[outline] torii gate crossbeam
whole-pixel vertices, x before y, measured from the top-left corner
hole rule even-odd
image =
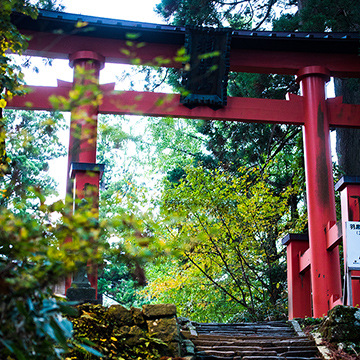
[[[216,111],[206,107],[200,107],[189,109],[180,104],[180,95],[176,94],[133,91],[113,91],[115,84],[100,85],[104,98],[98,109],[99,114],[130,115],[135,115],[159,117],[167,117],[227,121],[252,122],[297,125],[304,125],[304,110],[303,97],[289,93],[289,100],[278,100],[254,98],[243,98],[229,97],[227,107]],[[40,86],[28,86],[29,93],[21,97],[14,98],[9,104],[8,108],[28,110],[42,110],[53,111],[54,107],[49,100],[49,94],[66,97],[73,84],[58,80],[58,87]],[[360,106],[353,104],[343,104],[341,97],[327,99],[326,103],[328,111],[329,123],[330,127],[348,127],[352,128],[360,126]],[[154,106],[157,102],[159,105]]]

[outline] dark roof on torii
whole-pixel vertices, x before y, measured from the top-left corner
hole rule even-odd
[[[185,45],[186,27],[128,21],[50,11],[40,11],[39,17],[35,20],[20,14],[13,14],[13,23],[25,34],[30,36],[29,45],[25,55],[69,59],[71,55],[81,51],[92,51],[104,57],[106,63],[137,64],[181,68],[182,63],[178,55],[178,50]],[[300,69],[311,66],[321,66],[327,68],[333,77],[360,77],[360,56],[359,58],[360,38],[359,33],[319,33],[258,31],[232,30],[232,35],[230,49],[230,71],[291,75],[296,75]],[[133,42],[128,41],[127,37],[129,33],[138,35]],[[82,28],[76,26],[79,21],[88,24]]]
[[[139,34],[137,41],[162,44],[183,45],[185,36],[185,27],[112,19],[83,15],[60,12],[40,10],[38,18],[35,20],[21,14],[13,14],[13,22],[19,29],[24,30],[47,32],[61,32],[70,34],[74,32],[75,24],[79,21],[88,23],[88,27],[92,31],[80,31],[75,34],[81,36],[102,38],[109,39],[125,39],[128,32]],[[358,54],[360,45],[360,37],[359,33],[337,33],[327,32],[323,33],[303,32],[284,32],[264,31],[232,30],[232,37],[231,48],[233,48],[292,51],[309,52],[313,51],[317,52],[344,53]]]

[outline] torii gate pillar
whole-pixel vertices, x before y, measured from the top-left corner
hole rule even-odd
[[[304,128],[303,132],[304,140],[308,218],[310,262],[313,312],[313,316],[317,318],[326,315],[331,306],[332,301],[341,296],[341,279],[338,246],[333,250],[327,250],[326,233],[328,226],[336,222],[335,200],[330,145],[330,130],[325,98],[325,84],[330,78],[329,70],[321,66],[309,66],[299,70],[297,80],[301,85],[304,102]]]
[[[70,66],[74,68],[73,91],[81,91],[77,86],[83,87],[86,91],[79,98],[79,104],[71,111],[70,133],[68,157],[68,163],[67,194],[66,200],[70,206],[71,204],[75,212],[77,207],[75,201],[78,199],[88,198],[92,200],[91,208],[94,218],[98,218],[99,182],[103,171],[104,165],[100,164],[96,164],[96,149],[98,109],[98,104],[93,100],[94,95],[93,91],[99,84],[99,78],[100,70],[104,67],[105,59],[102,55],[92,51],[79,51],[70,55]],[[95,300],[97,296],[97,265],[93,264],[88,264],[88,280],[95,293]],[[71,279],[65,279],[65,292],[71,285]],[[77,71],[80,66],[81,71]],[[80,103],[84,100],[84,104]]]

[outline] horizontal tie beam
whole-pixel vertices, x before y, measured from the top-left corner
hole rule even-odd
[[[228,97],[228,105],[218,110],[213,110],[206,106],[199,106],[190,110],[180,103],[180,94],[127,91],[113,91],[114,83],[99,86],[103,93],[103,100],[99,107],[99,113],[106,114],[134,115],[164,117],[171,117],[212,120],[269,123],[303,125],[303,97],[291,94],[288,100],[281,100],[235,97]],[[59,80],[59,86],[55,87],[33,86],[28,87],[30,92],[26,96],[14,97],[8,104],[8,108],[28,110],[55,110],[49,100],[50,95],[68,97],[71,84]],[[337,127],[353,127],[360,126],[360,105],[343,104],[341,97],[326,100],[330,121],[330,126]]]

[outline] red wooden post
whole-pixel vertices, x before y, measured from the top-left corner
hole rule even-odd
[[[96,148],[97,124],[98,106],[88,103],[74,108],[71,113],[70,136],[68,158],[68,173],[72,162],[79,162],[96,163]],[[74,68],[74,74],[73,89],[77,86],[88,86],[92,83],[97,86],[98,82],[100,69],[104,67],[104,63],[105,59],[100,55],[91,51],[79,51],[69,56],[70,66]],[[91,80],[87,74],[87,79],[77,73],[76,66],[86,71],[92,71]],[[73,186],[72,185],[71,177],[69,175],[67,186],[67,194],[71,195]],[[91,95],[89,90],[85,95]]]
[[[340,265],[338,247],[333,250],[327,251],[325,231],[329,222],[336,223],[335,201],[330,146],[330,134],[325,95],[325,84],[329,79],[329,71],[321,66],[311,66],[298,70],[298,80],[301,84],[304,101],[304,135],[307,200],[309,231],[312,294],[313,306],[313,317],[323,317],[330,308],[331,299],[339,297],[341,292]]]
[[[360,177],[344,176],[339,181],[336,185],[336,190],[340,191],[341,201],[341,220],[343,232],[343,246],[344,260],[347,256],[345,224],[348,221],[360,221]],[[353,306],[360,306],[360,279],[352,279],[352,284]],[[360,271],[352,271],[352,276],[360,276]],[[343,305],[349,305],[349,300],[348,303]]]
[[[288,313],[289,319],[310,317],[312,316],[311,299],[311,292],[310,271],[307,269],[300,273],[300,256],[309,248],[308,236],[301,234],[289,234],[282,239],[282,244],[287,246],[287,269],[288,291]]]
[[[98,117],[98,104],[91,101],[93,95],[91,87],[98,87],[100,69],[104,67],[104,57],[92,51],[79,51],[69,56],[70,67],[74,67],[74,77],[73,86],[74,96],[76,99],[76,91],[81,91],[80,86],[87,90],[79,98],[79,104],[71,111],[70,134],[68,157],[68,175],[67,184],[66,203],[74,208],[74,203],[76,199],[81,199],[86,196],[85,192],[86,188],[92,187],[92,196],[94,200],[93,203],[98,213],[99,182],[100,178],[99,171],[91,167],[91,165],[96,165],[97,115]],[[97,293],[97,265],[92,265],[88,276],[91,286],[95,288]],[[72,168],[70,174],[71,165],[78,163],[88,164],[88,168],[80,169]],[[71,279],[65,279],[65,292],[71,285]]]

